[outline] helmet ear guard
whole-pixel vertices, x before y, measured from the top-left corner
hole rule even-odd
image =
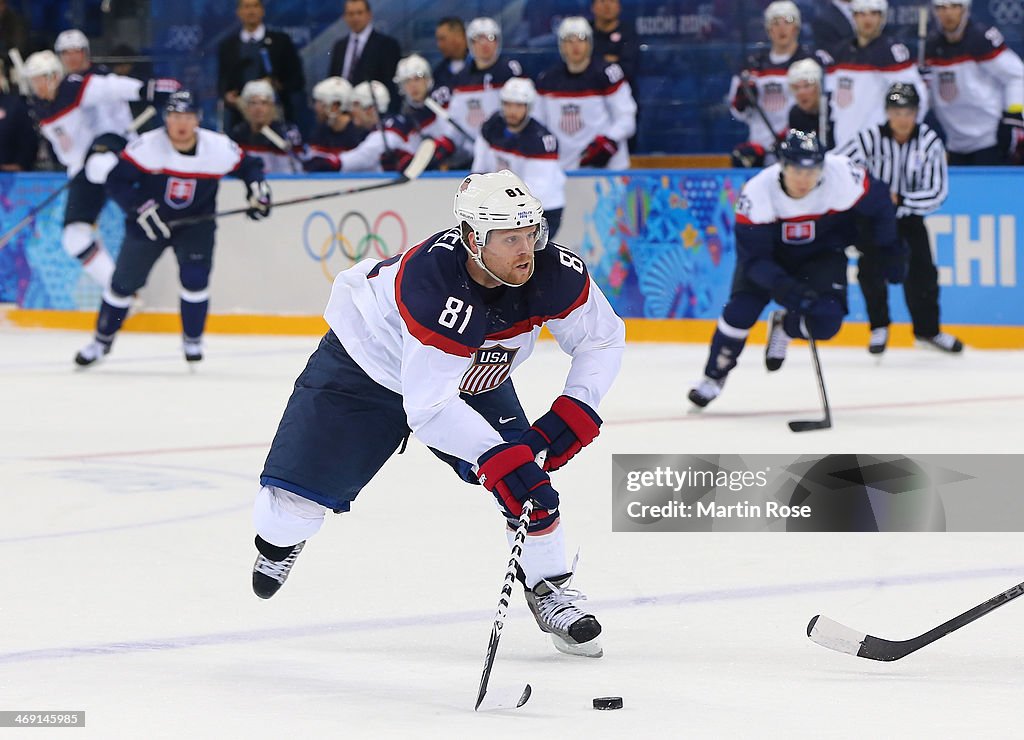
[[[494,279],[509,287],[519,287],[501,280],[483,262],[483,250],[492,231],[515,229],[533,225],[537,226],[537,238],[533,248],[535,252],[544,249],[548,240],[548,229],[542,204],[531,193],[523,181],[508,169],[500,172],[468,175],[461,183],[455,197],[453,212],[460,225],[463,244],[476,264]],[[469,232],[473,233],[473,241],[477,247],[475,251],[469,241]]]

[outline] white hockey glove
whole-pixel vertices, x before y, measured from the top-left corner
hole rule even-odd
[[[268,183],[264,180],[260,180],[247,184],[249,209],[246,212],[247,217],[253,220],[259,220],[269,216],[271,209],[271,192]]]
[[[145,233],[148,239],[152,241],[158,241],[161,234],[163,238],[170,238],[171,232],[168,226],[161,218],[158,212],[158,205],[154,199],[150,199],[136,209],[137,216],[136,222]]]

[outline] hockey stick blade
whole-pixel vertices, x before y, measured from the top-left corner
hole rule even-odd
[[[1024,594],[1024,583],[1020,583],[963,613],[918,636],[905,640],[893,641],[858,632],[835,621],[819,615],[811,619],[807,628],[808,637],[816,643],[830,649],[877,661],[895,661],[928,645],[946,635],[970,623],[1001,606]]]
[[[432,139],[424,139],[420,144],[411,161],[402,173],[402,177],[407,181],[411,181],[416,179],[426,170],[433,158],[436,148],[436,142]]]
[[[495,687],[488,689],[484,696],[480,697],[475,708],[476,711],[496,711],[514,709],[524,706],[532,695],[532,688],[530,683],[521,688],[511,686],[505,687]]]
[[[796,420],[788,422],[789,429],[794,432],[803,432],[807,431],[831,428],[832,424],[830,419],[825,419],[821,420]]]

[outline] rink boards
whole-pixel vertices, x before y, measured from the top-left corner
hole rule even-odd
[[[705,341],[728,295],[735,259],[733,205],[748,173],[731,170],[644,171],[573,176],[567,181],[567,206],[557,241],[578,251],[619,314],[628,320],[631,340]],[[237,215],[220,220],[211,286],[211,331],[250,333],[301,333],[322,331],[320,316],[334,275],[360,259],[389,257],[452,223],[452,194],[458,175],[437,174],[397,187],[278,208],[269,220],[256,223]],[[1021,216],[1018,193],[1024,175],[1012,168],[953,169],[949,198],[941,210],[926,219],[939,271],[943,322],[974,346],[1024,348],[1024,295],[1017,273]],[[17,305],[5,315],[15,325],[84,328],[91,324],[100,292],[60,248],[63,196],[0,252],[0,301]],[[141,294],[143,306],[127,328],[177,331],[178,277],[173,259],[165,254]],[[64,181],[54,174],[14,175],[0,174],[0,231],[6,231]],[[296,176],[272,178],[275,201],[378,182],[364,177]],[[863,302],[851,267],[850,316],[838,342],[861,344],[867,335]],[[110,251],[117,252],[124,231],[119,208],[109,203],[100,219],[100,235]],[[242,183],[227,179],[221,186],[219,209],[244,206]],[[893,321],[908,321],[902,295],[893,290]],[[898,327],[893,343],[909,344],[909,329]]]

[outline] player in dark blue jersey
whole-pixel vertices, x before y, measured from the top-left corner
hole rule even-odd
[[[505,172],[469,175],[459,186],[454,211],[458,224],[385,261],[366,260],[337,275],[325,314],[330,329],[296,383],[264,467],[254,512],[258,555],[252,576],[255,594],[268,599],[282,586],[306,540],[318,531],[327,511],[348,512],[357,496],[411,432],[469,482],[482,484],[494,497],[508,524],[514,528],[527,499],[536,501],[521,561],[527,600],[542,630],[551,633],[557,649],[570,654],[599,657],[599,622],[572,604],[580,595],[568,589],[569,572],[556,492],[548,477],[598,436],[601,420],[596,410],[617,374],[624,346],[624,327],[575,253],[546,241],[542,206],[518,176]],[[530,425],[509,376],[530,354],[544,325],[573,360],[562,392],[545,415]],[[546,463],[535,460],[546,449]]]
[[[847,246],[856,241],[858,214],[870,220],[886,278],[891,283],[901,283],[906,271],[906,253],[898,237],[894,208],[888,187],[844,156],[826,153],[814,134],[791,130],[777,148],[779,161],[761,171],[744,185],[736,206],[737,260],[730,298],[718,320],[703,377],[689,392],[689,401],[702,408],[718,397],[745,344],[750,330],[772,299],[784,308],[771,314],[765,360],[768,371],[780,370],[791,338],[829,339],[838,333],[847,310]]]
[[[248,217],[259,220],[270,214],[270,191],[264,178],[262,161],[244,154],[226,135],[199,128],[199,110],[190,91],[172,93],[165,109],[165,127],[145,133],[126,148],[107,179],[107,190],[125,213],[125,237],[109,287],[104,292],[94,339],[74,357],[78,366],[87,367],[108,354],[130,306],[133,295],[142,288],[158,258],[168,246],[173,247],[179,266],[184,355],[190,363],[202,360],[202,338],[209,304],[208,285],[212,261],[216,221],[211,219],[171,229],[168,221],[214,214],[219,180],[230,173],[244,180],[249,196]]]
[[[355,124],[350,113],[352,85],[344,78],[335,76],[324,79],[313,88],[314,110],[316,117],[316,123],[307,140],[306,150],[302,158],[303,168],[310,172],[338,171],[340,167],[339,155],[356,148],[366,136],[367,130]]]

